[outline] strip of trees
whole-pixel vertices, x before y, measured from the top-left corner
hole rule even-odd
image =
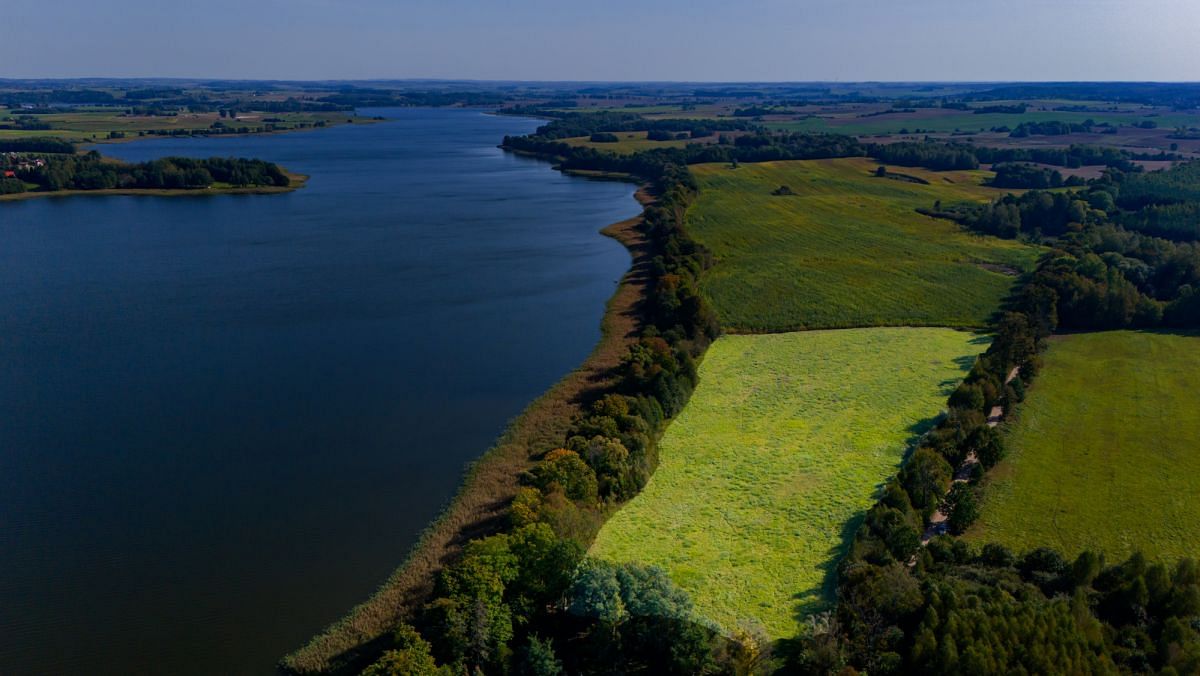
[[[1064,181],[1062,174],[1056,170],[1029,164],[1010,162],[994,165],[992,169],[996,174],[990,183],[993,187],[1004,188],[1033,189],[1046,189],[1067,186],[1081,186],[1086,182],[1078,176],[1073,176]]]
[[[46,137],[35,137],[33,138],[10,138],[0,139],[0,153],[35,153],[74,154],[77,147],[71,142],[56,138]]]
[[[898,142],[889,144],[870,144],[866,146],[867,154],[889,164],[904,166],[916,166],[934,170],[975,169],[981,164],[1022,163],[1036,163],[1071,168],[1086,166],[1102,166],[1116,168],[1126,173],[1139,172],[1141,168],[1135,160],[1180,160],[1181,156],[1171,153],[1134,153],[1121,149],[1099,146],[1075,144],[1065,148],[996,148],[964,143]]]
[[[23,164],[14,172],[23,192],[25,183],[34,184],[36,191],[128,189],[147,190],[159,189],[188,190],[208,189],[218,182],[234,187],[287,187],[291,181],[276,164],[260,160],[239,158],[220,158],[198,159],[172,157],[140,163],[124,163],[103,158],[95,150],[83,155],[43,155],[43,165]]]

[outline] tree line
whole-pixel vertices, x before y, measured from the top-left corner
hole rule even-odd
[[[1019,196],[1008,195],[988,205],[959,211],[925,212],[954,218],[975,231],[1005,238],[1024,237],[1033,241],[1053,243],[1056,255],[1042,260],[1031,282],[1053,292],[1057,324],[1071,330],[1200,326],[1200,249],[1194,222],[1188,237],[1175,230],[1173,240],[1154,236],[1145,225],[1162,209],[1152,204],[1132,212],[1121,211],[1114,196],[1122,190],[1121,180],[1110,171],[1105,180],[1093,182],[1088,191],[1062,192],[1029,191]],[[1179,208],[1197,208],[1192,201]]]
[[[1007,162],[992,166],[995,175],[988,185],[999,188],[1032,189],[1044,189],[1057,188],[1065,186],[1082,186],[1086,182],[1078,176],[1071,176],[1064,180],[1062,174],[1057,170],[1025,163]]]
[[[863,156],[865,148],[853,137],[833,134],[777,133],[757,132],[724,139],[720,143],[690,144],[681,148],[657,148],[622,157],[593,148],[576,148],[558,140],[535,136],[506,137],[502,145],[508,149],[553,158],[564,168],[625,173],[637,176],[655,175],[670,166],[683,167],[692,164],[716,162],[754,162]]]
[[[543,106],[514,106],[498,111],[505,114],[533,116],[556,116],[550,123],[538,128],[533,135],[522,137],[532,141],[543,142],[603,133],[638,131],[689,132],[693,138],[708,136],[715,132],[728,131],[745,131],[759,129],[758,125],[748,120],[715,119],[711,120],[689,119],[668,119],[650,120],[639,114],[623,111],[572,112],[563,113],[551,110]]]
[[[1142,170],[1135,160],[1180,160],[1182,156],[1172,153],[1133,153],[1123,149],[1074,143],[1067,148],[997,148],[964,143],[911,142],[907,141],[887,144],[867,144],[866,149],[867,154],[889,164],[927,168],[933,170],[966,170],[978,168],[980,164],[1020,163],[1036,163],[1071,168],[1086,166],[1104,166],[1118,169],[1129,174]]]
[[[35,137],[33,138],[6,138],[0,139],[0,153],[38,153],[73,154],[76,150],[76,146],[72,143],[62,139],[50,137]]]
[[[138,163],[125,163],[104,159],[96,150],[82,155],[46,155],[43,166],[23,165],[15,171],[19,183],[35,184],[35,191],[128,189],[207,189],[220,182],[235,187],[265,186],[282,187],[290,186],[290,180],[276,164],[254,159],[230,158],[197,159],[173,157]]]

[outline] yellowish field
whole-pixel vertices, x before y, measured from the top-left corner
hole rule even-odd
[[[873,504],[879,487],[896,469],[909,443],[929,426],[988,339],[951,329],[881,328],[722,337],[711,346],[700,368],[700,386],[661,440],[660,465],[643,491],[612,517],[602,529],[589,553],[615,561],[638,561],[662,566],[693,598],[698,613],[730,632],[742,625],[761,625],[773,639],[796,635],[803,615],[826,608],[833,602],[834,570],[865,511]]]

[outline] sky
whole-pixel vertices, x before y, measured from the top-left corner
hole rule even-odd
[[[0,11],[0,78],[99,77],[174,77],[250,79],[446,79],[616,81],[877,81],[1200,80],[1200,0],[590,0],[207,0],[203,2],[164,2],[160,0],[10,0]]]

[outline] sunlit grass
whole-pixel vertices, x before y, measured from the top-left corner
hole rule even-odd
[[[1045,356],[1045,365],[1005,437],[1011,456],[994,469],[985,488],[985,501],[980,522],[967,535],[976,542],[999,542],[1019,552],[1039,546],[1052,546],[1071,556],[1085,549],[1104,551],[1110,561],[1121,561],[1137,549],[1154,558],[1172,559],[1196,555],[1200,534],[1200,422],[1200,389],[1196,388],[1200,365],[1200,336],[1120,331],[1065,336],[1053,339]]]
[[[700,369],[702,383],[662,440],[660,465],[645,489],[603,527],[590,553],[617,561],[635,560],[663,566],[694,599],[698,613],[730,632],[744,624],[763,626],[773,639],[796,634],[800,615],[828,607],[832,601],[833,571],[850,537],[880,486],[896,469],[910,440],[931,424],[976,354],[986,349],[987,338],[949,329],[885,328],[724,337],[712,344]]]
[[[1001,303],[1015,279],[997,269],[1026,270],[1033,265],[1039,250],[1019,243],[969,234],[954,223],[917,214],[915,208],[932,206],[936,202],[986,201],[1004,193],[979,184],[989,175],[984,171],[936,172],[907,167],[892,170],[928,181],[928,185],[872,176],[876,163],[865,158],[744,164],[735,169],[724,163],[693,166],[701,191],[687,218],[692,236],[714,253],[718,263],[704,275],[703,286],[727,329],[748,332],[882,325],[982,326]],[[784,184],[796,194],[778,197],[771,193]]]

